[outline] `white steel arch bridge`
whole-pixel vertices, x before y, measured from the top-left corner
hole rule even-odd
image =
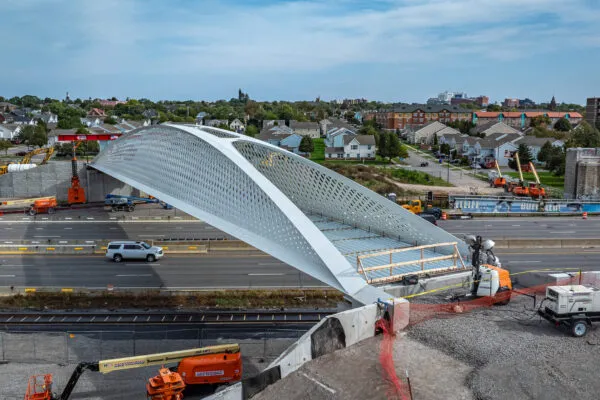
[[[367,283],[388,282],[405,273],[418,273],[454,268],[462,262],[459,253],[466,254],[466,247],[453,236],[370,190],[328,169],[295,154],[256,139],[224,130],[205,126],[164,124],[141,128],[128,133],[111,143],[92,162],[93,167],[176,207],[314,277],[364,304],[388,297],[382,290]]]

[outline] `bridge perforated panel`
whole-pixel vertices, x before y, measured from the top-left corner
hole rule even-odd
[[[224,222],[229,233],[288,262],[293,254],[295,264],[299,258],[306,265],[316,265],[320,267],[309,270],[313,276],[335,287],[341,287],[311,246],[288,218],[262,189],[237,165],[207,142],[186,132],[168,127],[158,126],[139,132],[123,136],[116,145],[111,146],[94,161],[95,167],[125,180],[135,179],[134,186],[145,186],[147,192],[166,201],[166,195],[217,219],[208,222],[222,229]],[[186,210],[185,205],[177,207]]]

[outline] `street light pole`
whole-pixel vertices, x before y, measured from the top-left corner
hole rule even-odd
[[[448,157],[447,165],[448,163],[447,176],[447,182],[450,183],[450,172],[451,154],[451,150],[449,146]]]

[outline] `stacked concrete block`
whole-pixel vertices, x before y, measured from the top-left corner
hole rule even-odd
[[[13,172],[0,176],[0,198],[4,199],[17,198],[26,198],[48,196],[55,196],[60,203],[68,200],[68,190],[71,185],[72,168],[70,162],[53,162],[30,170],[18,172]],[[85,165],[79,164],[78,171],[81,185],[85,190],[88,202],[99,202],[103,201],[107,193],[138,196],[139,191],[107,175],[94,170],[88,170]]]
[[[570,198],[584,198],[588,196],[598,196],[600,193],[600,148],[572,148],[567,150],[565,173],[565,195]]]

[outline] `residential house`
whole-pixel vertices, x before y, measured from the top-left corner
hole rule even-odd
[[[243,133],[245,130],[245,126],[240,120],[236,118],[231,122],[229,124],[229,128],[234,131],[239,133]]]
[[[302,122],[291,120],[290,123],[290,128],[296,133],[302,136],[308,136],[312,138],[319,138],[321,134],[319,124],[316,122]]]
[[[196,115],[195,120],[196,118],[196,124],[199,125],[203,125],[203,121],[206,116],[209,115],[205,112],[200,112]]]
[[[222,125],[226,125],[227,126],[229,125],[229,121],[226,119],[211,119],[205,121],[205,125],[211,127],[218,127]]]
[[[158,119],[160,115],[159,114],[157,110],[153,109],[146,109],[142,114],[145,119],[149,119],[150,120],[154,119]]]
[[[553,138],[538,138],[534,136],[523,136],[513,142],[517,147],[521,144],[525,144],[529,149],[531,155],[534,162],[540,162],[538,159],[538,155],[542,147],[545,143],[550,142],[552,146],[559,147],[564,146],[564,142],[560,140]]]
[[[36,120],[32,117],[27,115],[28,114],[13,114],[12,121],[10,121],[14,124],[21,125],[34,125],[36,124]]]
[[[374,119],[384,130],[401,130],[409,128],[417,130],[433,121],[438,121],[445,124],[450,122],[463,120],[467,121],[472,118],[472,113],[468,110],[455,105],[433,104],[402,104],[394,107],[394,110],[371,112],[366,112],[362,115],[364,120],[370,120]]]
[[[0,124],[0,139],[7,140],[13,140],[14,134],[13,130],[7,128],[5,124]]]
[[[321,136],[323,136],[327,134],[328,130],[328,127],[333,123],[328,119],[324,119],[320,121],[319,122]]]
[[[34,119],[43,121],[46,125],[51,124],[57,124],[58,122],[58,117],[56,114],[49,112],[43,112],[34,117]]]
[[[339,147],[327,147],[325,150],[325,158],[354,159],[360,160],[363,159],[374,159],[376,156],[376,150],[375,137],[371,135],[343,135],[343,146]]]
[[[432,144],[434,139],[432,138],[435,136],[439,137],[446,134],[461,134],[458,130],[447,126],[439,121],[434,121],[421,128],[415,131],[407,132],[407,139],[410,143],[417,144],[417,143],[424,144]]]
[[[271,126],[286,126],[285,120],[264,120],[263,119],[262,124],[263,129],[268,127]]]
[[[477,134],[481,135],[482,134],[486,137],[490,135],[499,133],[506,134],[518,134],[523,135],[523,133],[516,129],[502,122],[495,121],[491,121],[484,124],[477,125],[471,132]]]
[[[4,112],[9,113],[19,108],[18,107],[18,106],[8,102],[0,102],[0,112]]]
[[[547,116],[550,118],[552,127],[560,118],[566,118],[574,125],[579,124],[583,118],[581,114],[576,112],[562,112],[540,111],[519,111],[517,112],[474,112],[472,118],[472,122],[477,125],[484,125],[493,122],[501,122],[513,128],[523,130],[529,127],[532,119],[538,116]]]
[[[326,135],[324,143],[326,147],[343,147],[344,140],[343,138],[350,135],[352,136],[356,135],[356,131],[353,129],[342,127],[337,128],[335,127],[329,130]]]
[[[81,124],[89,128],[90,127],[95,127],[100,126],[103,122],[103,120],[97,117],[91,117],[89,116],[85,118],[80,118],[80,120]]]
[[[263,129],[258,137],[258,139],[262,140],[271,144],[300,155],[304,154],[298,150],[302,139],[302,136],[294,133],[286,126],[282,127],[272,126],[271,127]]]
[[[93,108],[87,113],[87,117],[98,118],[105,119],[107,116],[104,110],[97,108]]]
[[[495,159],[501,167],[508,166],[509,155],[516,151],[518,145],[515,145],[514,141],[523,137],[517,133],[495,133],[483,138],[478,138],[475,149],[475,154],[471,154],[471,161],[480,163]]]

